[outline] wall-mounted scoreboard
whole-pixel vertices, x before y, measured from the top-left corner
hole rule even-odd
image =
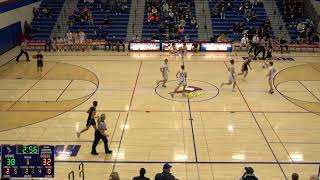
[[[13,146],[9,145],[1,145],[2,152],[1,157],[1,177],[14,178],[54,178],[54,146],[44,145],[39,146],[37,145],[17,145]]]

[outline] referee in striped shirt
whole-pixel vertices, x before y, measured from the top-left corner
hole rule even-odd
[[[98,155],[97,151],[96,153],[96,148],[100,140],[101,139],[102,139],[104,143],[105,153],[107,154],[111,154],[112,152],[110,149],[109,151],[107,135],[105,134],[106,128],[107,130],[105,120],[106,119],[105,114],[101,114],[97,122],[97,126],[93,125],[93,126],[95,129],[95,138],[93,143],[92,148],[91,154],[94,155]]]

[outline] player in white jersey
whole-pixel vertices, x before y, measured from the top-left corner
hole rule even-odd
[[[169,52],[175,55],[176,53],[177,55],[178,51],[175,43],[173,42],[170,48],[169,47]]]
[[[82,50],[84,51],[86,44],[86,34],[82,31],[80,29],[79,36],[79,42]]]
[[[186,43],[183,43],[183,46],[179,48],[179,52],[181,56],[183,64],[184,64],[184,56],[185,56],[187,52],[187,48]]]
[[[273,62],[269,62],[269,71],[267,75],[265,76],[268,77],[269,89],[269,93],[272,94],[274,93],[273,88],[273,79],[275,75],[276,71],[274,67],[273,66]]]
[[[182,91],[183,93],[184,94],[186,86],[187,86],[187,79],[186,81],[187,75],[187,71],[186,73],[184,65],[181,65],[181,70],[177,72],[176,76],[178,80],[177,85],[177,86],[174,91],[169,93],[172,97],[173,99],[175,92],[176,94],[178,90],[182,85],[183,89]]]
[[[221,87],[220,85],[221,89],[224,85],[229,85],[233,84],[233,88],[232,91],[235,92],[235,88],[236,84],[235,76],[236,74],[234,64],[234,60],[232,60],[234,59],[230,60],[231,66],[229,67],[228,68],[229,73],[228,78],[228,82],[226,83],[221,83]]]
[[[73,35],[71,31],[70,33],[70,29],[66,34],[66,38],[68,47],[68,50],[71,50],[72,49],[73,41]]]
[[[79,36],[77,32],[74,32],[73,35],[74,47],[76,51],[79,47]]]
[[[63,37],[59,37],[57,40],[57,45],[56,43],[58,51],[64,51],[65,39]]]
[[[169,70],[168,65],[168,59],[163,60],[165,61],[165,64],[160,67],[160,71],[162,74],[163,79],[157,82],[157,84],[158,86],[161,82],[162,84],[163,82],[162,87],[166,87],[166,85],[165,85],[168,79],[168,74]]]

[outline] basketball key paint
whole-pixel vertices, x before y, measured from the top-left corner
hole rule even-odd
[[[54,150],[56,158],[57,157],[76,157],[81,147],[81,145],[55,145],[55,150]],[[0,147],[0,155],[2,154],[1,145]],[[18,145],[22,145],[20,144],[15,144],[15,146]],[[5,145],[4,143],[3,145]]]

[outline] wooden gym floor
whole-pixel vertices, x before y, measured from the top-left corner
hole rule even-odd
[[[227,66],[230,59],[236,59],[235,69],[239,73],[244,53],[206,53],[190,54],[184,59],[188,76],[188,85],[202,88],[206,94],[190,99],[190,107],[193,120],[189,121],[189,108],[186,99],[178,94],[173,100],[168,94],[176,85],[175,74],[181,64],[181,58],[164,53],[120,53],[110,52],[44,53],[44,71],[41,75],[36,72],[36,61],[26,62],[23,57],[18,64],[13,60],[5,64],[19,51],[15,49],[1,56],[0,81],[0,144],[44,144],[65,146],[56,158],[55,175],[57,180],[67,179],[68,172],[72,170],[77,171],[79,162],[84,162],[86,180],[106,179],[112,171],[118,172],[121,179],[128,180],[137,175],[141,166],[146,168],[148,177],[152,179],[157,172],[161,172],[163,163],[169,162],[173,165],[172,173],[181,180],[216,180],[237,179],[242,173],[244,166],[252,166],[260,180],[283,180],[290,177],[293,172],[299,173],[302,180],[307,180],[311,174],[317,173],[320,162],[320,72],[319,53],[305,53],[273,54],[278,57],[292,57],[295,61],[274,61],[277,74],[274,81],[277,89],[273,95],[268,94],[267,69],[263,69],[261,60],[250,63],[253,69],[245,81],[242,76],[237,77],[236,92],[232,92],[230,86],[220,87],[220,83],[227,80]],[[95,99],[99,102],[97,109],[98,113],[106,113],[109,138],[112,155],[104,155],[102,142],[98,146],[99,156],[91,156],[90,151],[93,138],[93,127],[78,139],[75,133],[80,129],[84,128],[87,116],[86,112]],[[156,87],[156,81],[161,78],[159,70],[164,58],[169,58],[169,80],[167,88]],[[80,145],[79,151],[72,156],[66,150],[68,145]]]

